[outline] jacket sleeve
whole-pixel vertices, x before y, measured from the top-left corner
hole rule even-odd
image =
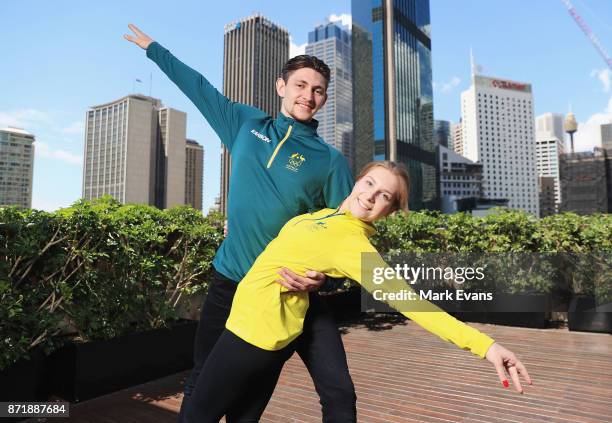
[[[415,300],[389,300],[384,302],[428,331],[446,341],[451,342],[460,348],[468,350],[479,357],[484,358],[488,349],[496,341],[474,328],[458,320],[431,302],[418,299],[418,292]],[[362,236],[349,237],[341,253],[334,252],[337,261],[336,267],[343,275],[356,281],[371,294],[377,290],[388,293],[402,292],[404,290],[415,292],[410,285],[400,278],[381,281],[374,278],[374,269],[383,269],[390,267],[366,238]]]
[[[151,42],[146,51],[147,57],[157,64],[160,68],[192,102],[196,106],[227,148],[231,151],[237,134],[240,128],[245,121],[251,118],[267,116],[264,112],[256,108],[231,101],[210,84],[205,77],[179,60],[157,42]]]
[[[335,208],[339,206],[346,197],[350,194],[354,184],[354,180],[346,159],[339,151],[334,148],[330,148],[330,165],[328,170],[328,174],[323,187],[323,191],[324,207]]]

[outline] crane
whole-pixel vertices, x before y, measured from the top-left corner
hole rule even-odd
[[[604,47],[599,41],[590,28],[578,13],[569,0],[560,0],[565,4],[568,9],[568,11],[576,23],[589,39],[594,46],[598,52],[603,58],[610,70],[612,70],[612,58],[608,54]]]

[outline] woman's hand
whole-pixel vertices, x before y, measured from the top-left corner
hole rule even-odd
[[[139,28],[132,24],[129,24],[128,26],[136,36],[128,35],[129,34],[124,34],[125,39],[132,42],[136,44],[140,47],[146,50],[153,41],[148,35],[139,30]]]
[[[311,270],[306,273],[306,276],[299,276],[287,268],[283,268],[277,272],[283,279],[278,279],[275,281],[291,291],[312,291],[318,289],[325,281],[325,274]]]
[[[500,381],[505,388],[509,388],[509,385],[506,374],[510,376],[517,392],[523,394],[523,389],[520,383],[519,376],[520,374],[529,385],[533,385],[525,367],[516,357],[512,352],[497,343],[493,343],[487,352],[485,358],[495,366]]]

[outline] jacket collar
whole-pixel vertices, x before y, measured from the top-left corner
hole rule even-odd
[[[373,235],[377,232],[375,228],[372,223],[363,221],[356,217],[348,210],[341,210],[339,205],[335,213],[344,215],[351,223],[357,226],[362,229],[365,233],[367,237],[371,237]]]
[[[292,129],[293,133],[307,135],[317,135],[317,130],[319,122],[314,118],[308,122],[304,122],[298,121],[292,118],[285,115],[279,111],[278,115],[274,122],[277,127],[283,131],[287,130],[289,126],[293,127]]]

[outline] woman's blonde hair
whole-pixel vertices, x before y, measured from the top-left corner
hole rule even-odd
[[[408,213],[408,200],[410,189],[410,178],[408,172],[403,164],[391,161],[372,161],[364,166],[356,178],[357,181],[364,177],[373,167],[382,167],[390,171],[398,177],[400,187],[395,199],[396,200],[393,207],[393,211],[400,210]]]

